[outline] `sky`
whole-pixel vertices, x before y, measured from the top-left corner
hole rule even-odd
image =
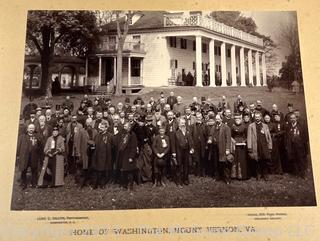
[[[257,32],[258,32],[267,36],[270,36],[275,43],[278,44],[278,48],[276,52],[278,56],[278,66],[276,69],[281,69],[281,64],[285,59],[288,54],[288,50],[280,41],[279,35],[281,30],[281,26],[290,23],[290,21],[296,21],[296,12],[288,11],[257,11],[253,12],[241,12],[245,16],[253,18],[257,26]]]

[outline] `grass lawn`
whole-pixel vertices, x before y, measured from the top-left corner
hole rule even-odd
[[[314,191],[314,185],[311,164],[309,166],[306,180],[286,174],[281,176],[273,174],[268,182],[252,179],[245,181],[233,181],[229,186],[222,182],[214,182],[211,177],[199,178],[191,176],[191,184],[181,189],[177,188],[174,183],[168,183],[167,187],[153,189],[151,182],[136,186],[132,196],[129,191],[121,189],[118,185],[110,185],[103,189],[91,190],[88,186],[80,190],[74,183],[73,176],[66,176],[65,187],[42,189],[34,189],[28,188],[22,191],[18,184],[19,174],[17,169],[15,173],[11,209],[16,210],[95,210],[118,209],[161,208],[196,207],[249,207],[272,206],[312,206],[317,204]],[[256,101],[258,99],[262,100],[265,108],[270,110],[273,103],[277,104],[282,112],[286,113],[287,102],[293,103],[294,107],[300,109],[302,116],[305,116],[305,103],[303,94],[294,95],[285,90],[277,89],[269,93],[266,88],[252,88],[238,87],[226,88],[176,87],[174,88],[147,88],[142,91],[141,95],[144,100],[148,100],[152,96],[158,99],[162,90],[167,96],[172,89],[176,95],[181,95],[188,104],[194,95],[198,97],[204,96],[212,98],[215,103],[219,101],[222,95],[226,95],[232,107],[236,97],[239,93],[247,103]],[[79,107],[79,101],[84,94],[74,94],[72,99],[75,103],[75,108]],[[60,104],[64,100],[64,96],[53,97],[55,103]],[[125,96],[113,98],[112,102],[124,101]],[[23,98],[22,107],[29,101]],[[37,98],[36,102],[43,101]],[[131,96],[132,100],[137,96]]]

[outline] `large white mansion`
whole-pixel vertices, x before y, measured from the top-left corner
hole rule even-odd
[[[204,73],[210,75],[210,86],[216,86],[216,77],[220,78],[220,86],[230,86],[244,85],[255,82],[257,86],[266,85],[266,69],[264,48],[262,39],[215,21],[203,15],[199,12],[188,13],[184,12],[178,13],[156,12],[141,12],[133,17],[124,48],[123,71],[123,86],[137,85],[150,86],[167,86],[175,83],[179,75],[190,73],[196,77],[196,86],[201,86]],[[89,63],[96,60],[98,64],[98,75],[96,80],[99,86],[115,79],[116,47],[117,49],[115,23],[106,25],[107,30],[99,50],[88,59]],[[88,80],[95,78],[89,71]]]
[[[234,28],[215,21],[199,12],[179,12],[172,13],[161,11],[142,11],[134,15],[131,21],[123,52],[123,84],[124,88],[163,86],[175,85],[189,74],[195,77],[192,85],[201,86],[205,85],[212,86],[245,86],[250,84],[258,86],[266,85],[266,74],[265,51],[262,39]],[[99,47],[89,55],[80,67],[72,67],[66,72],[64,67],[56,68],[56,72],[52,74],[67,87],[69,82],[73,86],[95,85],[97,87],[107,85],[114,85],[117,77],[116,72],[117,45],[116,38],[116,24],[112,22],[103,27],[102,41]],[[204,79],[211,79],[205,83]]]

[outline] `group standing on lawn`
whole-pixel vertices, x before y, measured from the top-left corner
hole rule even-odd
[[[134,183],[153,182],[155,187],[159,185],[165,187],[167,182],[171,181],[182,187],[189,184],[189,178],[191,174],[197,177],[208,176],[229,184],[233,179],[244,180],[254,177],[258,180],[266,180],[269,174],[291,173],[304,178],[307,167],[308,135],[305,121],[300,116],[299,110],[293,109],[293,105],[288,102],[288,113],[284,115],[274,102],[270,111],[264,108],[261,100],[247,104],[239,95],[233,104],[233,113],[230,104],[224,95],[219,103],[214,103],[208,98],[202,97],[200,102],[195,96],[191,104],[184,103],[180,96],[176,97],[172,91],[167,98],[162,91],[158,100],[144,100],[139,96],[132,101],[128,96],[123,103],[113,104],[111,98],[95,97],[93,101],[85,94],[77,110],[69,96],[61,105],[51,102],[47,97],[40,107],[32,101],[25,106],[23,112],[23,124],[20,129],[17,150],[17,161],[21,175],[21,185],[23,189],[27,188],[27,173],[30,167],[31,175],[31,187],[55,187],[64,185],[64,178],[68,175],[74,176],[75,182],[81,188],[88,185],[95,189],[102,188],[108,183],[133,189]]]

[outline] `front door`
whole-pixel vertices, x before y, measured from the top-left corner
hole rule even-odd
[[[110,57],[109,59],[109,57],[105,59],[106,72],[105,73],[105,80],[103,84],[105,85],[110,82],[113,78],[114,74],[114,63],[113,58]]]

